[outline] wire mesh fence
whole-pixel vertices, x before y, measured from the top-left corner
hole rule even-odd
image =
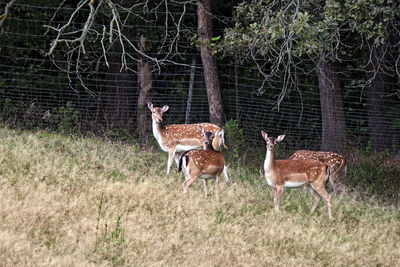
[[[119,51],[110,52],[109,67],[105,66],[104,62],[94,69],[89,67],[78,74],[67,75],[60,67],[67,65],[68,59],[62,56],[67,50],[58,50],[60,57],[46,57],[45,55],[54,36],[43,25],[49,22],[52,13],[38,5],[15,4],[14,14],[8,18],[0,39],[0,117],[3,124],[21,127],[70,131],[90,131],[100,133],[105,133],[114,129],[124,129],[134,135],[137,126],[138,104],[139,92],[137,66],[134,62],[129,65],[133,71],[121,70]],[[218,70],[222,91],[223,104],[227,120],[236,120],[244,135],[244,143],[254,146],[264,143],[259,130],[264,130],[273,135],[286,134],[286,146],[291,149],[320,149],[322,137],[322,125],[320,96],[316,71],[311,72],[305,67],[303,73],[298,73],[297,90],[292,90],[278,107],[276,103],[282,87],[282,82],[278,81],[264,86],[262,95],[258,89],[263,86],[263,81],[254,65],[234,63],[233,58],[225,57],[218,60]],[[188,117],[190,123],[209,121],[209,109],[200,56],[189,39],[178,44],[186,49],[183,57],[174,58],[174,63],[164,64],[161,69],[152,73],[152,100],[155,106],[170,105],[166,123],[185,123]],[[370,139],[368,124],[368,106],[365,87],[359,85],[366,73],[353,69],[340,72],[341,96],[343,102],[346,131],[344,143],[352,147],[364,147]],[[385,104],[376,108],[384,110],[384,120],[390,122],[381,134],[390,138],[391,147],[384,147],[396,152],[400,146],[400,99],[396,94],[388,95],[382,92]],[[196,60],[190,114],[186,114],[190,82],[192,59]],[[399,87],[398,83],[392,83],[392,92],[398,92]],[[140,25],[130,25],[131,28],[140,27],[152,27]],[[132,42],[138,42],[138,37],[133,37]],[[91,53],[85,55],[90,62]],[[65,21],[54,21],[61,24]]]

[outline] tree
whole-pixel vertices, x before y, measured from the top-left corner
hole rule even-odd
[[[325,5],[321,6],[319,1],[311,1],[301,5],[299,1],[292,0],[282,1],[265,1],[259,0],[249,3],[245,2],[237,6],[235,16],[235,27],[226,30],[224,42],[222,46],[226,53],[236,55],[242,60],[252,60],[256,65],[260,73],[264,78],[264,82],[258,91],[263,92],[275,81],[279,80],[283,81],[282,89],[276,102],[277,108],[293,89],[298,90],[296,74],[299,70],[299,66],[310,66],[317,71],[321,102],[322,124],[322,150],[340,150],[345,138],[345,128],[342,103],[338,78],[334,68],[335,63],[338,59],[338,50],[341,44],[340,34],[338,28],[343,21],[340,5],[333,1],[327,1]]]
[[[170,3],[166,0],[156,0],[146,1],[130,0],[126,1],[116,0],[102,0],[98,1],[86,0],[80,0],[71,11],[68,21],[61,25],[55,26],[52,19],[46,26],[49,30],[56,33],[56,37],[52,41],[46,56],[53,58],[64,55],[57,52],[62,48],[66,49],[68,54],[78,54],[74,57],[69,57],[64,70],[68,77],[72,75],[79,77],[80,85],[87,90],[91,91],[85,82],[85,74],[89,69],[97,73],[101,67],[107,72],[107,78],[106,88],[107,98],[105,117],[110,127],[117,127],[126,126],[128,122],[136,120],[137,133],[142,137],[149,132],[149,125],[150,119],[146,106],[152,95],[152,72],[160,73],[167,64],[179,64],[174,61],[174,57],[179,56],[178,45],[185,29],[183,23],[186,13],[186,5],[192,5],[191,1]],[[71,27],[79,14],[85,18],[81,28]],[[130,26],[139,24],[143,25],[143,28]],[[65,4],[63,0],[58,8]],[[148,38],[154,45],[149,45]],[[70,66],[76,66],[72,71]],[[138,88],[136,92],[136,79]],[[132,114],[138,115],[134,118]]]
[[[372,150],[377,151],[381,151],[385,149],[392,149],[393,140],[400,138],[399,133],[393,130],[395,123],[390,115],[391,110],[396,102],[394,100],[399,98],[400,89],[396,85],[400,76],[399,67],[399,52],[400,40],[399,36],[400,26],[398,22],[400,17],[400,3],[397,1],[392,2],[380,1],[371,1],[361,2],[347,1],[355,4],[349,9],[348,16],[349,24],[355,29],[360,36],[363,42],[367,57],[364,62],[366,62],[366,77],[365,90],[366,106],[368,113],[368,129]]]
[[[341,88],[334,62],[327,62],[322,57],[318,59],[318,80],[321,106],[322,126],[322,145],[321,149],[325,151],[339,151],[343,148],[345,137],[345,129],[342,99],[339,88]]]
[[[215,124],[221,126],[225,124],[225,116],[222,103],[222,99],[216,59],[212,52],[210,45],[212,34],[211,0],[198,0],[197,3],[198,27],[198,32],[200,49],[205,81],[209,105],[210,121]]]
[[[366,98],[368,113],[368,124],[371,147],[374,151],[381,151],[385,149],[391,149],[392,141],[393,137],[392,124],[393,123],[390,115],[390,111],[393,106],[393,102],[392,99],[395,92],[393,85],[397,83],[397,77],[395,71],[395,63],[394,59],[398,57],[396,51],[389,45],[390,41],[389,39],[382,44],[376,44],[371,42],[368,50],[370,60],[367,65],[367,80],[371,82],[366,88]]]
[[[92,51],[101,57],[97,59],[108,65],[108,52],[115,42],[120,49],[120,71],[136,71],[130,67],[130,60],[136,61],[142,69],[138,69],[140,93],[138,103],[138,120],[143,119],[143,104],[147,99],[143,78],[147,76],[147,85],[149,75],[144,73],[145,69],[160,72],[164,64],[173,62],[173,57],[180,53],[176,50],[181,35],[186,6],[192,4],[192,1],[180,2],[170,2],[166,0],[154,1],[133,1],[123,2],[119,0],[103,0],[97,1],[81,0],[71,14],[69,21],[60,27],[48,26],[49,29],[56,32],[56,37],[53,41],[47,55],[52,56],[59,45],[66,44],[70,46],[69,50],[77,50],[86,54],[87,44],[92,40],[88,37],[95,32],[102,37],[96,39],[98,48],[102,51]],[[201,55],[204,71],[204,75],[209,103],[210,121],[219,125],[223,125],[225,121],[220,85],[218,76],[216,59],[210,46],[212,35],[211,0],[198,0],[197,4],[198,20],[198,31]],[[165,30],[156,34],[160,45],[156,54],[152,54],[133,43],[127,29],[128,23],[134,20],[142,20],[142,23],[153,23],[145,17],[155,19],[164,18],[164,27],[159,27],[163,24],[158,21],[154,31]],[[70,25],[78,13],[88,6],[89,10],[85,24],[82,28],[75,31],[70,31]],[[93,23],[101,12],[107,12],[112,16],[101,16],[110,23],[104,23],[101,30]],[[181,12],[178,16],[171,12],[171,5]],[[82,57],[77,57],[76,66],[81,61]],[[141,121],[136,124],[141,127]],[[143,65],[146,60],[148,66]],[[76,72],[82,70],[77,67]],[[105,42],[109,38],[110,43]],[[159,12],[160,10],[166,13]]]
[[[138,66],[138,86],[139,94],[137,106],[137,111],[138,111],[136,127],[140,137],[145,137],[150,132],[151,126],[151,117],[149,113],[147,107],[147,103],[152,101],[151,100],[153,88],[153,80],[151,71],[150,66],[145,57],[140,56]],[[140,47],[143,54],[147,53],[146,48],[146,44],[147,38],[141,35],[140,40]]]

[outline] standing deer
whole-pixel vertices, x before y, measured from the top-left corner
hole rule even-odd
[[[329,169],[324,163],[313,160],[274,160],[274,149],[277,143],[282,141],[286,135],[281,135],[276,138],[272,137],[268,137],[267,133],[260,131],[266,143],[267,152],[264,164],[264,176],[267,182],[273,189],[275,212],[279,212],[279,206],[282,193],[284,187],[299,187],[306,185],[311,193],[314,195],[315,201],[313,206],[311,209],[311,214],[315,211],[322,197],[324,198],[327,204],[329,219],[332,219],[331,210],[331,198],[324,188],[324,184],[329,178]]]
[[[224,164],[224,157],[222,153],[214,149],[212,145],[213,139],[221,134],[221,131],[214,133],[208,131],[206,132],[202,126],[198,126],[199,129],[203,138],[203,146],[204,150],[192,150],[184,152],[179,159],[179,173],[183,169],[185,176],[185,181],[182,186],[185,195],[189,186],[198,178],[203,179],[205,198],[208,195],[207,184],[208,179],[215,179],[216,193],[218,199],[218,184],[222,174],[224,174],[226,183],[229,179],[226,166]]]
[[[298,150],[287,159],[296,160],[303,160],[308,159],[313,160],[317,160],[326,164],[330,171],[330,176],[329,181],[335,194],[339,192],[343,192],[345,189],[344,184],[340,183],[339,176],[342,172],[346,173],[347,167],[346,162],[346,158],[336,153],[330,152],[319,151],[303,150]]]
[[[202,137],[198,130],[198,126],[202,126],[206,131],[215,132],[219,131],[222,133],[214,139],[213,144],[214,149],[219,150],[221,145],[225,146],[224,137],[224,131],[219,127],[211,123],[191,124],[179,124],[161,125],[163,115],[170,107],[166,105],[161,108],[159,107],[153,107],[153,103],[149,102],[148,107],[152,113],[152,126],[153,134],[162,150],[168,152],[167,175],[168,177],[176,152],[187,151],[193,149],[202,149],[203,145]]]

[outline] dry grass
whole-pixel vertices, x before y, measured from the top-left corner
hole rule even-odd
[[[221,188],[219,202],[215,198],[213,189],[209,198],[204,200],[201,181],[196,182],[189,190],[189,196],[184,199],[181,187],[183,177],[174,170],[170,178],[165,178],[166,166],[166,154],[158,150],[142,150],[134,146],[106,143],[92,139],[70,138],[54,135],[20,132],[0,128],[0,262],[6,266],[108,266],[112,265],[143,266],[311,266],[315,265],[341,266],[345,265],[360,266],[395,266],[400,256],[400,216],[398,211],[370,205],[341,197],[333,197],[333,221],[329,223],[325,204],[323,202],[315,215],[308,215],[313,200],[311,195],[301,190],[284,191],[280,214],[274,215],[270,189],[263,182],[255,180],[251,183],[259,174],[242,168],[231,168],[232,183]]]

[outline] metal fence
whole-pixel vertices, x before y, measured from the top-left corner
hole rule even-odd
[[[132,133],[135,132],[137,111],[138,91],[137,74],[129,71],[111,71],[112,67],[108,68],[102,67],[95,72],[91,69],[80,77],[69,77],[56,66],[66,64],[66,59],[51,59],[45,56],[52,38],[51,34],[43,35],[47,30],[43,26],[49,18],[43,17],[43,6],[16,4],[13,15],[8,17],[0,38],[0,117],[3,124],[29,128],[64,130],[71,128],[82,131],[106,132],[116,128],[123,128]],[[258,90],[263,84],[254,66],[237,64],[230,58],[222,58],[218,64],[224,107],[227,120],[236,120],[243,131],[245,143],[254,146],[263,143],[259,130],[264,130],[274,135],[286,134],[286,145],[292,149],[319,149],[321,142],[321,110],[316,72],[298,73],[300,91],[293,90],[277,108],[276,102],[282,86],[278,80],[264,89],[261,95]],[[194,47],[181,60],[182,65],[172,64],[163,66],[160,72],[153,73],[153,93],[152,97],[154,105],[170,105],[166,123],[184,123],[185,119],[192,60],[196,59],[191,112],[189,118],[191,123],[209,121],[208,104],[200,58]],[[368,117],[365,93],[355,80],[365,75],[358,71],[353,70],[341,73],[342,95],[345,114],[347,146],[362,147],[368,143]],[[384,106],[385,114],[392,123],[388,129],[392,134],[393,151],[400,147],[400,99],[396,96],[390,96],[390,107]],[[119,70],[119,60],[118,53],[108,61]],[[399,84],[393,84],[394,91],[399,90]],[[131,65],[134,70],[137,65]],[[4,1],[0,6],[4,7]],[[81,85],[82,81],[86,88]]]

